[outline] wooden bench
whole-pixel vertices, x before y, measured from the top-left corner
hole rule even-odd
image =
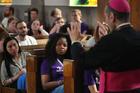
[[[27,93],[43,93],[39,91],[42,91],[41,84],[40,72],[40,68],[41,62],[44,57],[45,53],[44,55],[45,51],[42,48],[44,48],[40,45],[35,45],[31,47],[29,46],[25,46],[21,48],[27,50],[32,50],[34,55],[27,56],[26,63],[27,61],[26,69],[27,67]],[[83,77],[82,79],[83,73],[81,68],[80,70],[78,63],[73,61],[74,60],[65,59],[64,62],[64,92],[67,93],[83,93],[84,86],[83,88],[82,84],[83,85],[82,81],[83,83]],[[2,87],[0,89],[1,93],[16,93],[16,90],[14,89]],[[41,51],[40,49],[41,48]],[[12,92],[9,92],[10,91]]]
[[[21,50],[25,52],[30,52],[28,53],[34,54],[34,51],[41,50],[39,51],[44,51],[46,45],[32,45],[28,46],[21,46]]]
[[[47,41],[48,43],[48,38],[44,38],[46,39],[37,39],[37,44],[40,45],[46,45]]]
[[[18,93],[16,89],[12,88],[4,87],[0,87],[0,93]]]
[[[34,39],[48,39],[49,36],[47,35],[43,36],[32,36],[36,38]]]
[[[28,51],[32,51],[32,55],[33,54],[35,55],[27,56],[27,61],[26,59],[27,65],[26,64],[27,71],[27,93],[40,93],[41,89],[42,91],[41,84],[40,71],[40,67],[43,57],[44,59],[45,54],[44,47],[46,46],[40,45],[35,45],[31,46],[22,46],[22,49]],[[83,83],[83,77],[82,79],[83,73],[81,68],[80,70],[78,63],[73,61],[74,60],[70,60],[66,59],[64,61],[64,89],[65,93],[83,93],[84,86],[83,88],[82,84],[83,85],[82,81]]]
[[[84,88],[83,84],[84,86],[83,81],[84,81],[83,76],[83,69],[81,69],[81,66],[80,68],[78,62],[72,61],[74,60],[66,59],[65,59],[63,63],[64,65],[64,93],[84,93]]]
[[[27,66],[27,72],[28,70],[27,75],[27,93],[39,93],[39,90],[38,92],[34,90],[38,88],[34,87],[34,85],[36,85],[37,78],[36,77],[37,75],[35,74],[40,72],[37,72],[37,68],[34,68],[38,66],[36,65],[40,63],[35,63],[38,62],[36,58],[38,57],[33,57],[36,59],[32,59],[32,57],[28,58],[27,56],[27,63],[28,61]],[[34,45],[30,46],[23,46],[20,48],[24,51],[31,52],[33,54],[39,55],[37,56],[40,57],[44,56],[45,51],[44,50],[45,45]],[[0,86],[0,93],[18,93],[19,91],[17,89],[5,87]]]
[[[42,93],[43,91],[41,85],[41,81],[40,70],[41,62],[43,61],[44,55],[43,53],[42,55],[38,53],[40,51],[35,51],[36,53],[35,54],[37,55],[33,55],[27,56],[26,62],[27,62],[26,66],[27,70],[27,93]]]
[[[83,73],[83,69],[82,71],[81,67],[79,67],[78,63],[73,61],[74,60],[65,59],[64,62],[64,93],[82,93],[84,92],[83,88],[84,90],[83,77],[82,79]],[[27,59],[27,93],[39,93],[41,90],[41,78],[38,77],[41,77],[37,75],[41,75],[37,73],[40,73],[40,68],[41,62],[38,61],[38,56],[34,55],[30,55],[32,56],[28,56]]]
[[[27,77],[26,75],[27,81],[27,93],[37,93],[37,89],[36,91],[37,87],[37,74],[36,76],[37,72],[37,61],[38,63],[37,58],[35,55],[30,55],[32,56],[27,56],[26,63],[27,61],[26,69],[27,67]]]
[[[83,76],[83,72],[82,71],[79,67],[77,63],[78,62],[75,62],[72,60],[65,59],[64,62],[64,92],[67,93],[83,93],[84,86],[83,85],[83,78],[80,76]],[[30,55],[32,56],[28,56],[27,59],[27,86],[28,84],[27,89],[27,93],[37,93],[41,90],[39,89],[37,88],[42,86],[39,86],[41,83],[38,77],[38,73],[40,73],[39,71],[41,63],[37,61],[38,59],[36,55]]]

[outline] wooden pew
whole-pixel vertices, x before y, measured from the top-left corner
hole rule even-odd
[[[45,48],[45,45],[31,45],[27,46],[21,46],[22,51],[23,50],[27,50],[28,52],[28,50],[39,49]]]
[[[78,63],[73,61],[74,60],[65,59],[64,62],[64,93],[84,93],[83,78],[83,69],[82,71],[81,67],[79,67]],[[27,59],[27,93],[39,93],[41,90],[41,80],[39,79],[42,79],[38,77],[41,77],[37,75],[40,75],[37,73],[40,73],[40,68],[41,62],[38,61],[38,56],[36,55],[30,55],[32,56],[28,56]]]
[[[43,57],[44,59],[44,55],[45,51],[43,50],[40,51],[40,47],[38,48],[31,47],[27,47],[24,49],[28,48],[26,49],[31,48],[28,50],[32,50],[35,55],[27,56],[27,67],[26,65],[27,71],[27,93],[40,93],[41,89],[41,80],[39,75],[40,71],[40,67],[42,59]],[[79,68],[79,67],[78,63],[73,61],[74,60],[65,59],[64,62],[64,92],[67,93],[83,93],[83,89],[84,89],[83,85],[82,81],[83,83],[83,77],[82,79],[83,74],[83,70]],[[2,91],[1,93],[16,93],[15,90],[4,88],[0,88],[1,92]],[[11,92],[8,91],[10,90]],[[35,47],[37,47],[36,45]]]
[[[36,50],[40,50],[40,51],[45,49],[45,45],[31,45],[29,46],[21,46],[21,50],[25,52],[30,52],[28,53],[34,54],[35,49]]]
[[[81,68],[78,63],[79,62],[72,61],[74,60],[66,59],[65,59],[63,63],[64,65],[64,93],[84,93],[84,88],[83,84],[84,86],[83,81],[84,81],[83,78],[83,69],[81,69]]]
[[[74,93],[74,77],[73,79],[74,75],[74,70],[73,72],[74,68],[74,64],[73,60],[64,60],[63,64],[64,62],[64,93]]]
[[[42,56],[39,52],[41,51],[35,51],[35,54],[37,55],[33,55],[27,56],[26,63],[27,61],[26,69],[27,67],[27,93],[42,93],[41,81],[40,72],[40,66],[42,61],[44,57],[44,55],[42,52]]]
[[[44,38],[46,39],[37,39],[37,44],[40,45],[46,45],[47,41],[48,43],[48,38]]]
[[[37,66],[38,68],[37,64],[40,64],[36,62],[38,62],[36,58],[38,58],[34,56],[33,60],[32,57],[28,58],[27,56],[27,63],[28,61],[27,66],[27,71],[28,69],[27,78],[27,93],[39,93],[39,91],[35,91],[35,89],[37,89],[37,88],[33,86],[38,84],[36,82],[37,80],[37,76],[36,78],[37,75],[36,74],[40,72],[37,72]],[[33,54],[35,54],[39,56],[40,57],[44,56],[45,50],[44,52],[45,45],[33,45],[31,46],[23,46],[20,48],[24,51],[31,52]],[[18,93],[19,91],[19,90],[12,88],[4,87],[0,86],[0,93]],[[29,63],[31,64],[28,64]]]
[[[34,39],[48,39],[49,36],[47,35],[43,36],[32,36],[36,38]]]
[[[32,54],[29,56],[27,56],[26,61],[27,77],[26,75],[27,79],[26,77],[27,85],[27,93],[40,93],[40,89],[42,89],[37,86],[37,84],[38,86],[40,82],[38,74],[40,73],[40,70],[37,69],[39,68],[41,63],[40,64],[40,60],[41,62],[45,54],[45,51],[44,51],[46,43],[44,44],[42,44],[27,46],[21,46],[21,49],[24,51],[29,52]],[[44,41],[46,42],[46,40],[42,40]]]
[[[18,93],[18,91],[16,89],[12,88],[4,87],[0,87],[0,93]]]
[[[27,56],[26,63],[27,61],[26,69],[27,67],[27,77],[26,75],[27,79],[27,93],[37,93],[37,89],[36,91],[37,88],[36,86],[37,84],[37,80],[36,82],[37,78],[36,74],[37,70],[37,57],[34,55],[30,55],[32,56]]]
[[[25,52],[30,52],[28,53],[34,54],[34,51],[38,50],[39,52],[39,50],[42,51],[44,50],[46,45],[48,41],[48,39],[37,39],[38,45],[33,45],[25,46],[21,46],[21,50]]]

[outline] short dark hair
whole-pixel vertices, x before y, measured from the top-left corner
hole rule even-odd
[[[17,29],[17,25],[20,23],[25,22],[24,20],[18,20],[16,23],[16,27]]]
[[[10,6],[9,9],[10,12],[11,10],[13,15],[15,11],[15,10],[13,6]]]
[[[40,11],[36,8],[31,8],[30,11],[31,14],[31,11],[35,11],[38,15],[39,12]]]
[[[8,20],[8,26],[9,24],[9,23],[13,21],[14,20],[18,21],[17,20],[17,18],[13,16],[11,16]]]
[[[109,6],[107,6],[106,11],[107,15],[108,14],[111,12],[115,15],[118,20],[121,21],[127,22],[129,19],[130,13],[125,13],[119,12],[113,9]]]

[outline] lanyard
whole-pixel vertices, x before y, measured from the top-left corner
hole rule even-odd
[[[58,59],[57,60],[62,67],[63,67],[63,63]]]

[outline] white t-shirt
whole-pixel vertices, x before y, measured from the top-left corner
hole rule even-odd
[[[18,35],[16,38],[18,41],[20,46],[24,46],[33,45],[37,45],[37,42],[35,38],[31,36],[26,35],[24,40],[22,42],[19,37]]]
[[[8,17],[4,17],[4,18],[1,23],[6,29],[7,27],[8,21]]]

